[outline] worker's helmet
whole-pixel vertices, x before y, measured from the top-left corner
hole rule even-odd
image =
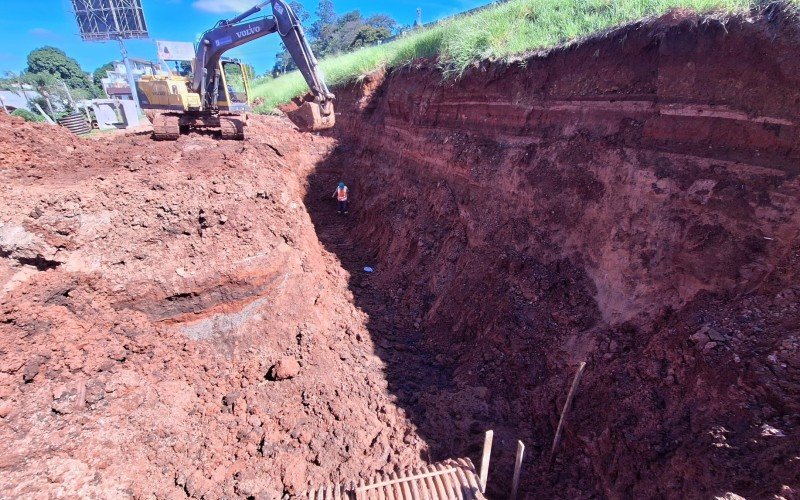
[[[338,186],[339,188],[343,188],[345,187],[345,183],[343,182],[339,182]]]

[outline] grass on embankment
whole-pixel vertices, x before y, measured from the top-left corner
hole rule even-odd
[[[649,16],[658,16],[673,8],[685,8],[700,12],[719,11],[731,13],[744,10],[755,4],[755,0],[513,0],[507,3],[467,16],[451,20],[385,45],[366,48],[351,53],[330,57],[320,62],[329,87],[353,81],[382,66],[389,67],[399,66],[416,58],[437,56],[446,76],[458,76],[473,62],[484,59],[502,59],[517,54],[551,47],[574,40],[629,22]],[[258,111],[267,112],[299,95],[305,94],[308,89],[301,75],[294,72],[275,79],[268,78],[257,81],[253,88],[254,95],[263,98],[265,102]]]

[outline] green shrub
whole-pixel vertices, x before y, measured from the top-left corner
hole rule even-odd
[[[27,110],[22,108],[14,110],[11,114],[13,116],[20,117],[29,122],[44,122],[45,120],[43,117],[36,113]]]

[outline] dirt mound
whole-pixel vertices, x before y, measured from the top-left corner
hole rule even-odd
[[[330,149],[332,141],[298,133],[286,120],[254,119],[249,140],[242,143],[195,134],[173,143],[153,142],[146,133],[83,141],[56,128],[4,119],[0,122],[1,183],[0,236],[0,496],[21,497],[37,494],[92,496],[234,496],[274,498],[306,489],[307,484],[335,481],[418,462],[423,444],[384,388],[381,361],[373,355],[364,315],[350,303],[345,277],[335,258],[321,248],[302,203],[305,175]],[[268,377],[277,364],[281,377]]]
[[[4,113],[0,115],[0,137],[4,138],[0,144],[0,157],[2,162],[1,166],[5,169],[11,168],[15,170],[18,175],[30,175],[34,178],[39,178],[55,169],[65,169],[65,159],[70,158],[73,152],[80,148],[80,139],[61,127],[38,123],[30,123],[20,118],[11,116]],[[73,159],[74,164],[78,167],[79,159]]]
[[[323,241],[333,251],[342,248],[341,238],[348,238],[377,270],[366,288],[360,279],[352,284],[359,305],[370,315],[370,330],[380,339],[391,317],[393,335],[419,347],[440,366],[438,378],[413,377],[413,392],[399,368],[407,359],[387,356],[389,383],[438,458],[477,452],[484,429],[495,427],[501,443],[493,480],[497,497],[507,496],[516,438],[529,444],[523,489],[531,498],[690,497],[735,493],[750,497],[794,496],[800,487],[797,448],[800,443],[800,326],[796,262],[800,248],[800,126],[800,66],[794,56],[800,48],[800,32],[794,15],[772,7],[745,17],[727,19],[681,14],[629,26],[599,37],[510,64],[485,63],[469,71],[459,82],[442,84],[439,69],[428,63],[389,72],[339,91],[338,149],[314,174],[311,184],[319,189],[343,177],[352,190],[354,217],[341,232],[330,235],[325,210],[307,201]],[[548,470],[549,447],[575,366],[582,359],[589,363],[554,469]]]

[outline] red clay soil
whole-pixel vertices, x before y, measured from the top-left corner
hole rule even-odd
[[[375,356],[364,313],[352,304],[346,275],[335,257],[322,249],[302,201],[304,176],[326,155],[333,141],[296,132],[287,120],[260,118],[249,127],[253,138],[241,144],[195,134],[173,143],[154,143],[148,134],[102,136],[93,140],[77,139],[63,130],[1,116],[0,121],[0,256],[0,497],[66,496],[81,497],[236,497],[276,498],[306,490],[307,484],[355,478],[418,463],[424,444],[386,389],[381,360]]]
[[[800,153],[800,32],[794,15],[773,6],[746,17],[719,19],[676,13],[510,64],[483,63],[449,84],[430,61],[388,72],[338,92],[338,126],[325,137],[299,133],[284,119],[255,119],[244,143],[193,134],[173,143],[153,142],[146,133],[77,139],[58,129],[0,118],[0,496],[278,498],[295,495],[310,485],[371,475],[463,454],[477,461],[484,430],[496,430],[490,496],[507,498],[516,439],[526,442],[522,498],[797,498],[800,487]],[[577,364],[588,363],[551,468],[549,448]],[[351,187],[351,216],[338,216],[331,195],[340,178]]]
[[[436,64],[425,62],[379,74],[339,91],[337,138],[341,145],[311,176],[311,194],[343,178],[351,187],[353,214],[340,232],[329,229],[329,211],[312,199],[307,201],[322,241],[355,273],[366,261],[377,270],[366,285],[354,274],[355,301],[369,316],[373,337],[413,346],[414,356],[428,356],[436,376],[404,374],[404,355],[386,356],[388,382],[437,459],[466,454],[477,460],[483,431],[494,427],[496,455],[489,482],[496,499],[508,496],[516,439],[527,443],[522,495],[529,498],[706,498],[739,495],[749,498],[797,498],[800,493],[800,186],[800,26],[794,13],[772,6],[742,18],[702,17],[678,12],[509,64],[482,63],[456,82],[444,83]],[[578,362],[589,363],[551,469],[550,444]],[[347,263],[356,251],[362,263]]]

